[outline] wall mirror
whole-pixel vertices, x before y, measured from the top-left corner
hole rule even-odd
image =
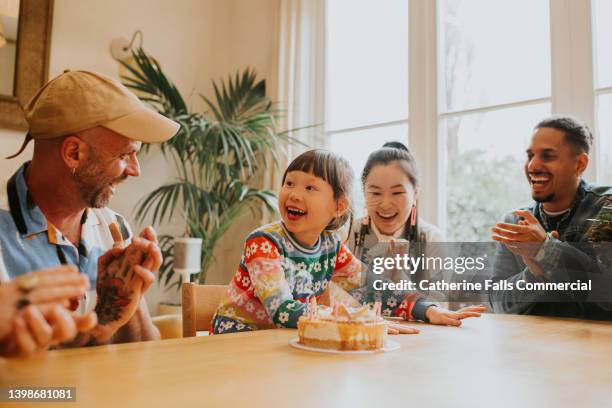
[[[8,128],[22,130],[27,128],[22,107],[47,80],[48,74],[49,48],[51,35],[53,0],[0,0],[0,128]]]

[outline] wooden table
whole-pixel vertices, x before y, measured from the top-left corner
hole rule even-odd
[[[71,407],[147,407],[228,406],[347,407],[514,407],[583,407],[612,405],[612,322],[589,322],[567,319],[519,316],[484,315],[481,319],[467,319],[461,329],[420,324],[421,334],[392,337],[402,345],[399,351],[369,355],[333,355],[300,351],[289,347],[287,342],[297,334],[292,330],[276,330],[56,351],[26,359],[0,360],[0,383],[4,386],[76,386],[77,402],[64,405]],[[55,406],[46,402],[42,407]]]

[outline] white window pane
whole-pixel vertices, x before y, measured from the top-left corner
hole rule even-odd
[[[345,129],[362,125],[402,120],[408,118],[408,0],[333,0],[327,2],[327,42],[326,47],[327,81],[327,111],[326,126],[327,130]]]
[[[361,185],[361,174],[368,156],[372,152],[382,147],[385,142],[392,141],[399,141],[407,145],[408,135],[408,124],[402,124],[400,125],[388,126],[377,128],[333,135],[331,136],[330,145],[331,150],[347,159],[351,165],[355,175],[355,181],[353,189],[353,207],[357,216],[363,215],[364,203],[363,195]]]
[[[597,87],[605,87],[612,86],[612,1],[608,0],[594,0],[592,4],[595,25],[594,30],[595,53],[596,61],[595,70]]]
[[[549,0],[522,0],[502,1],[480,0],[439,0],[439,51],[441,68],[440,87],[440,105],[443,112],[460,110],[544,97],[551,95],[550,72]]]
[[[596,137],[598,138],[601,166],[600,165],[601,173],[599,183],[608,186],[612,185],[612,94],[607,94],[597,97],[597,133]]]
[[[519,207],[527,204],[531,201],[528,186],[523,171],[526,150],[535,125],[551,113],[550,103],[449,118],[441,121],[440,131],[446,134],[448,164],[446,174],[447,236],[451,241],[490,241],[490,228],[506,214]]]

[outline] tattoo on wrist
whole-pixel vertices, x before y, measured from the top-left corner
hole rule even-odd
[[[124,307],[130,303],[132,292],[124,282],[124,278],[116,278],[108,277],[98,283],[98,298],[95,310],[98,317],[99,324],[104,325],[119,320],[122,314]]]
[[[99,277],[97,285],[98,299],[95,311],[97,313],[99,324],[105,325],[114,321],[120,320],[125,307],[130,304],[135,292],[131,289],[129,281],[133,278],[133,273],[129,274],[133,266],[141,264],[144,257],[143,253],[131,245],[125,250],[121,256],[113,260],[108,266],[104,274]]]

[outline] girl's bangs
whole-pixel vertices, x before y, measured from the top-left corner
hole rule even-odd
[[[330,168],[333,161],[331,158],[329,153],[321,150],[312,150],[302,154],[292,161],[286,170],[283,179],[283,183],[287,173],[294,171],[300,171],[312,174],[322,179],[328,183],[332,184],[330,180],[330,174],[333,174],[333,169]]]

